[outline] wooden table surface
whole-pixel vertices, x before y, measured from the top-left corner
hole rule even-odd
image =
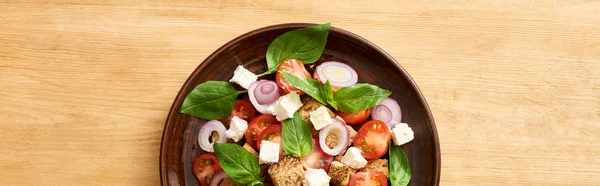
[[[388,52],[404,66],[419,85],[429,103],[436,121],[441,144],[442,164],[441,185],[600,185],[600,1],[470,1],[441,2],[412,0],[379,2],[265,1],[155,1],[130,0],[124,1],[22,1],[0,0],[0,185],[159,185],[158,162],[162,131],[168,110],[180,87],[196,66],[213,51],[236,36],[257,28],[273,24],[292,22],[327,22],[365,37]]]

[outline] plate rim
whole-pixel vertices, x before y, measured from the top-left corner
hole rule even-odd
[[[207,66],[205,62],[210,61],[218,54],[232,45],[246,38],[254,35],[257,33],[285,28],[292,28],[313,26],[319,24],[311,23],[284,23],[280,24],[270,25],[253,30],[236,37],[221,46],[207,57],[195,68],[182,85],[174,100],[167,116],[161,137],[161,142],[159,160],[159,170],[161,185],[168,185],[167,179],[166,164],[167,162],[165,158],[167,153],[165,140],[170,130],[172,123],[170,121],[178,111],[175,107],[176,103],[180,102],[185,97],[181,96],[177,96],[181,94],[185,87],[190,86],[193,77],[197,76],[201,70]],[[390,55],[382,49],[373,43],[362,37],[349,31],[337,27],[331,26],[330,31],[334,31],[360,41],[382,55],[387,59],[393,62],[395,67],[402,72],[402,76],[409,80],[423,105],[428,117],[433,134],[435,157],[436,163],[434,181],[435,185],[439,185],[441,173],[441,151],[439,142],[439,138],[434,118],[427,102],[419,87],[414,80],[404,68]]]

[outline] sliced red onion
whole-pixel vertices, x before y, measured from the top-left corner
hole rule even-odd
[[[378,120],[382,121],[388,125],[389,127],[393,127],[393,125],[399,122],[401,122],[402,116],[401,109],[399,105],[394,99],[390,98],[385,98],[381,103],[374,107],[371,113],[371,116],[373,120]]]
[[[319,144],[321,148],[326,154],[330,155],[335,156],[339,154],[346,149],[346,148],[348,144],[349,132],[347,128],[346,129],[346,124],[341,120],[340,120],[336,118],[334,119],[333,120],[333,124],[331,124],[327,126],[319,131]],[[333,133],[337,133],[338,140],[338,144],[337,144],[332,148],[328,147],[326,143],[326,137]]]
[[[346,64],[338,62],[332,61],[328,61],[330,62],[325,62],[320,65],[316,67],[314,77],[321,81],[322,83],[326,83],[326,81],[329,81],[335,90],[339,89],[343,87],[348,87],[354,85],[358,82],[358,76],[355,70]]]
[[[280,96],[280,92],[278,86],[275,82],[271,81],[261,81],[257,86],[253,92],[255,97],[259,104],[263,105],[267,104],[267,105],[271,104],[276,101],[279,97]]]
[[[228,178],[228,175],[222,170],[213,175],[209,184],[209,186],[219,186],[224,179]]]
[[[198,141],[199,145],[204,151],[209,152],[214,152],[213,145],[215,143],[225,143],[227,140],[226,133],[226,129],[225,127],[220,121],[216,120],[210,120],[205,123],[200,130],[198,136]],[[212,138],[212,133],[216,131],[218,133],[219,137],[219,139],[215,141],[211,142],[208,140]]]
[[[263,114],[268,114],[268,107],[272,104],[277,101],[281,94],[281,92],[279,88],[275,82],[268,80],[260,80],[252,83],[249,87],[248,91],[250,100],[252,104],[256,109],[258,111]]]

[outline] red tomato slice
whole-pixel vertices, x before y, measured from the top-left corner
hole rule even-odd
[[[192,169],[194,174],[197,178],[202,186],[208,186],[209,184],[209,180],[212,178],[213,174],[221,170],[223,170],[222,169],[218,163],[216,156],[212,154],[206,153],[207,154],[202,154],[197,157],[197,158],[193,160],[192,164]]]
[[[367,159],[377,159],[382,156],[387,152],[390,141],[391,135],[389,129],[385,123],[379,120],[371,120],[363,125],[358,131],[354,141],[354,146],[360,149],[363,156]]]
[[[283,76],[280,72],[283,71],[302,78],[312,78],[311,74],[306,70],[302,61],[294,59],[289,59],[287,60],[282,62],[278,69],[276,76],[276,81],[278,85],[285,93],[289,93],[293,91],[300,95],[304,95],[304,92],[298,89],[289,83]]]
[[[227,123],[229,123],[233,117],[233,116],[237,116],[239,118],[247,121],[251,121],[255,116],[256,112],[254,108],[250,102],[243,100],[236,100],[236,103],[233,110],[232,111],[227,120]]]
[[[327,154],[323,152],[319,145],[318,139],[314,138],[313,139],[313,146],[312,150],[309,154],[302,157],[302,162],[305,167],[308,167],[316,169],[323,169],[327,172],[330,167],[331,163],[333,160],[333,156]]]
[[[263,140],[270,141],[270,142],[279,143],[280,147],[280,156],[281,158],[284,154],[283,149],[281,145],[281,141],[282,125],[280,124],[275,124],[270,126],[265,129],[258,135],[257,142],[257,146],[260,152],[260,145]]]
[[[280,122],[276,120],[276,117],[272,115],[260,115],[255,118],[250,122],[247,130],[245,134],[245,138],[247,143],[251,145],[253,148],[257,149],[257,143],[258,135],[264,130],[268,127],[275,124],[280,124]]]
[[[356,124],[360,124],[364,122],[370,116],[371,110],[372,109],[367,109],[354,113],[346,113],[338,111],[335,113],[339,116],[348,124],[352,125]]]
[[[367,172],[358,172],[352,175],[349,182],[349,186],[387,186],[388,184],[386,178],[381,172],[377,171],[371,171]]]

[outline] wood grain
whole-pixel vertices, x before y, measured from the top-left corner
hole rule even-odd
[[[328,22],[367,38],[388,52],[403,65],[419,85],[429,103],[436,120],[442,151],[442,170],[441,185],[600,185],[600,90],[600,2],[580,0],[576,1],[418,1],[414,0],[371,2],[235,1],[13,1],[0,0],[0,163],[0,185],[159,185],[158,160],[161,135],[167,111],[182,84],[199,62],[224,43],[247,31],[272,24],[290,22]]]

